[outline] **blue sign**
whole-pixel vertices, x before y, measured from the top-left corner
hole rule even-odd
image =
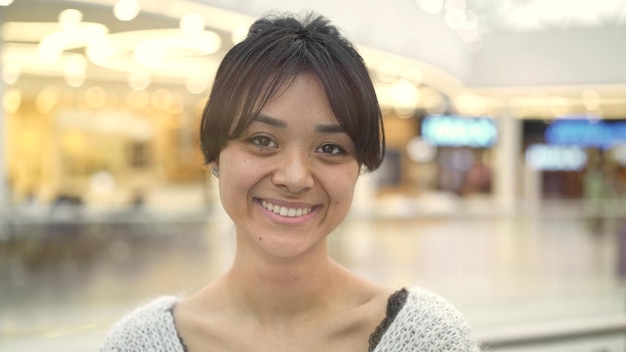
[[[610,149],[617,145],[626,143],[626,122],[619,122],[609,123],[601,121],[596,123],[586,119],[570,119],[568,120],[557,120],[548,126],[545,132],[545,136],[546,142],[550,144],[567,145],[571,145],[587,147],[594,147],[604,149]]]
[[[481,148],[490,147],[494,145],[497,139],[498,130],[494,119],[486,117],[466,117],[450,115],[441,115],[439,116],[427,116],[422,120],[421,129],[422,138],[432,144],[438,146],[459,146]]]
[[[578,146],[535,144],[528,147],[525,154],[527,164],[531,167],[538,170],[563,171],[571,171],[580,170],[586,166],[587,160],[587,155],[584,149]]]

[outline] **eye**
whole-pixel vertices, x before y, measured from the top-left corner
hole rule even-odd
[[[270,137],[266,136],[256,136],[251,138],[250,137],[249,141],[258,146],[263,147],[276,147],[276,144]]]
[[[318,148],[318,152],[325,153],[323,154],[337,155],[341,155],[346,154],[346,150],[341,147],[335,144],[324,144]]]

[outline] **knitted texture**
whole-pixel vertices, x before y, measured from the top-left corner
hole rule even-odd
[[[478,352],[480,347],[472,337],[469,325],[457,309],[441,297],[431,292],[417,288],[412,288],[405,304],[385,333],[374,352],[440,352],[444,351],[465,352]]]
[[[472,338],[469,326],[458,310],[440,296],[422,289],[415,288],[410,290],[406,302],[384,334],[374,352],[479,352],[478,344]],[[105,352],[184,352],[185,348],[176,330],[171,310],[177,302],[177,297],[166,296],[155,300],[133,311],[116,324],[108,335],[100,351]]]
[[[171,311],[177,302],[177,298],[173,296],[163,296],[148,303],[131,312],[116,324],[108,335],[100,351],[103,352],[184,352],[184,348],[179,337],[175,327],[173,315]]]

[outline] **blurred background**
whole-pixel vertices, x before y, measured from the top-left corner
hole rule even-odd
[[[220,59],[244,34],[254,19],[270,11],[316,11],[329,17],[358,47],[370,69],[385,115],[388,153],[381,169],[359,179],[352,213],[330,239],[332,257],[364,276],[391,287],[422,286],[444,295],[465,314],[487,351],[626,351],[626,44],[626,0],[390,0],[386,1],[276,0],[0,0],[0,97],[0,351],[96,351],[110,326],[130,309],[160,294],[188,294],[227,270],[234,250],[233,227],[217,201],[216,184],[203,164],[198,147],[198,118]]]

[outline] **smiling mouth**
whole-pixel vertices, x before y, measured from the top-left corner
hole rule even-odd
[[[284,217],[296,217],[303,216],[308,214],[312,211],[312,207],[306,208],[289,208],[275,205],[264,200],[261,203],[262,207],[274,213]]]

